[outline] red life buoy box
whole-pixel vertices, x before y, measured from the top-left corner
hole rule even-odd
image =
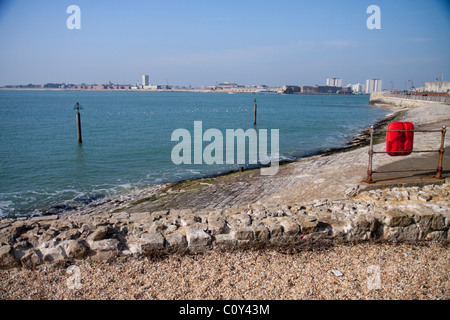
[[[386,139],[386,151],[389,156],[406,156],[412,153],[413,148],[413,144],[414,132],[387,132]],[[388,131],[399,130],[414,130],[414,125],[410,122],[393,122],[388,125],[387,129]]]

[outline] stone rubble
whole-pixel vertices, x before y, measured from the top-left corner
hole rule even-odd
[[[265,205],[256,203],[240,209],[178,209],[149,212],[134,212],[118,211],[115,206],[106,210],[101,206],[84,214],[74,215],[54,215],[0,220],[0,268],[29,267],[47,263],[65,263],[83,259],[98,261],[110,260],[120,256],[143,256],[160,252],[194,252],[219,248],[235,248],[240,246],[283,245],[290,243],[296,244],[308,241],[333,240],[347,242],[370,240],[405,241],[450,241],[450,212],[449,208],[450,184],[447,180],[442,184],[369,190],[358,185],[349,188],[346,199],[338,200],[317,199],[309,203],[298,203],[294,205]]]

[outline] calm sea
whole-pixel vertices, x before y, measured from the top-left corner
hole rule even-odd
[[[212,128],[221,130],[225,138],[226,129],[246,129],[253,128],[254,97],[258,99],[258,123],[256,129],[274,129],[279,129],[280,155],[281,159],[293,159],[323,150],[343,146],[353,136],[361,130],[385,116],[390,110],[369,106],[367,96],[256,95],[244,94],[155,92],[19,91],[0,91],[0,217],[26,215],[37,213],[53,205],[85,203],[103,197],[151,185],[224,172],[235,169],[240,165],[173,165],[170,152],[177,143],[171,141],[172,132],[181,127],[193,133],[194,121],[202,121],[203,131]],[[74,105],[78,101],[83,108],[81,114],[83,145],[78,145]]]

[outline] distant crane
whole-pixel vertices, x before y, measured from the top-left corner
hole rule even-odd
[[[411,91],[415,89],[414,86],[414,85],[412,80],[409,80],[407,81],[411,83],[411,85],[410,87]]]

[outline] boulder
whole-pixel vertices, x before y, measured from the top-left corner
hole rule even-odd
[[[258,226],[253,226],[253,229],[255,241],[261,242],[265,242],[269,240],[270,238],[270,232],[268,228],[266,226],[262,225],[256,225]]]
[[[231,234],[220,234],[215,237],[214,246],[216,248],[221,248],[219,249],[235,247],[237,244],[238,243],[233,233],[229,233]]]
[[[306,218],[301,218],[297,220],[299,222],[302,234],[307,234],[316,232],[318,228],[319,222],[316,218],[308,217],[304,217]]]
[[[231,215],[230,218],[231,221],[235,221],[239,223],[236,223],[241,226],[250,226],[252,222],[251,216],[249,214],[245,213],[238,213],[240,214]]]
[[[30,268],[34,267],[42,263],[41,254],[39,251],[35,250],[29,250],[21,257],[20,261],[22,265],[22,266]],[[58,261],[62,261],[64,260],[60,260]]]
[[[144,233],[141,235],[140,242],[140,246],[143,253],[146,253],[160,250],[164,249],[165,241],[165,240],[161,233],[157,232],[147,232],[149,233]]]
[[[80,259],[85,257],[89,252],[89,247],[85,241],[81,240],[77,240],[70,243],[67,248],[67,255],[69,258]]]
[[[114,258],[118,255],[119,249],[118,251],[119,241],[116,239],[102,239],[104,240],[92,241],[88,241],[91,250],[90,253],[90,259],[95,261],[110,260]]]
[[[189,226],[193,225],[197,223],[201,223],[202,221],[201,217],[196,216],[192,214],[186,214],[182,215],[180,220],[182,226]]]
[[[210,230],[212,235],[217,235],[219,234],[226,233],[227,229],[227,223],[224,218],[218,215],[210,215],[208,218],[208,230]]]
[[[414,222],[413,218],[411,217],[406,213],[397,209],[391,209],[385,212],[385,219],[384,224],[389,227],[404,227],[408,226]]]
[[[254,240],[254,232],[251,226],[240,226],[236,231],[235,236],[236,240],[241,241],[250,241]]]
[[[0,247],[0,269],[14,267],[18,266],[19,264],[14,255],[13,249],[12,246],[8,245],[4,245]]]
[[[298,235],[300,231],[300,228],[298,224],[291,219],[284,218],[279,221],[280,225],[283,227],[284,235],[288,237],[294,237]]]
[[[212,240],[210,235],[204,231],[194,226],[192,226],[187,228],[186,232],[186,236],[188,244],[189,249],[199,250],[206,249],[211,247]]]
[[[44,242],[39,246],[39,250],[42,256],[42,261],[52,263],[57,262],[61,262],[66,260],[67,258],[65,247],[69,245],[71,241],[72,240],[64,241],[49,240]]]
[[[446,240],[447,238],[447,232],[443,231],[433,231],[427,235],[425,239],[429,241],[439,241]]]
[[[111,227],[109,226],[99,226],[90,236],[89,234],[88,240],[93,241],[97,241],[105,239],[106,237],[110,232],[111,231]]]
[[[386,227],[384,231],[384,239],[391,241],[412,241],[421,240],[421,231],[417,225],[413,224],[406,227]]]
[[[167,246],[170,251],[177,251],[184,250],[187,248],[188,244],[186,239],[181,233],[175,232],[166,236]]]
[[[283,234],[283,228],[278,222],[275,218],[267,218],[262,221],[269,231],[270,233],[270,237],[273,238],[281,237]]]

